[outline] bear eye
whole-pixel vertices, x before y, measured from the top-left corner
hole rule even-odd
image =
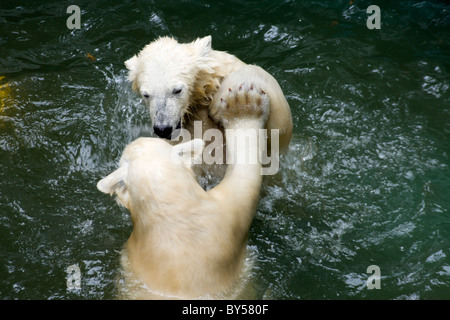
[[[143,92],[142,94],[144,98],[149,98],[150,96],[147,92]]]
[[[176,87],[174,88],[172,93],[176,95],[177,94],[181,93],[182,89],[181,87]]]

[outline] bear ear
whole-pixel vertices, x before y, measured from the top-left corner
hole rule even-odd
[[[200,164],[202,160],[202,156],[205,145],[204,141],[201,139],[194,139],[187,142],[179,144],[174,146],[172,150],[172,159],[176,164],[181,162],[187,165]]]
[[[98,190],[106,194],[111,194],[109,195],[117,194],[117,202],[127,207],[128,199],[128,194],[127,187],[124,181],[127,173],[128,169],[126,164],[124,164],[115,171],[106,177],[100,180],[97,184]]]
[[[125,61],[124,63],[126,67],[129,71],[133,71],[136,70],[138,61],[138,59],[137,55],[134,55],[133,57]]]
[[[209,54],[212,49],[212,38],[209,34],[208,36],[201,38],[197,39],[194,43],[200,50],[200,54],[201,56],[205,56]]]
[[[128,169],[126,164],[124,164],[115,171],[109,175],[105,177],[97,183],[97,189],[104,193],[112,195],[115,194],[119,195],[121,191],[123,192],[126,188],[125,182],[124,182]]]
[[[128,76],[128,80],[133,83],[133,89],[137,91],[135,80],[136,80],[138,67],[138,59],[139,59],[137,55],[136,55],[131,58],[125,61],[125,65],[126,67],[129,71]]]

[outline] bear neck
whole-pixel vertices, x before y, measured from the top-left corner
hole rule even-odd
[[[145,194],[140,193],[140,197],[135,197],[131,202],[134,206],[130,208],[133,225],[133,231],[137,236],[137,240],[145,242],[154,240],[159,241],[157,237],[164,236],[165,239],[171,235],[175,235],[175,231],[180,231],[178,226],[187,226],[195,224],[196,220],[191,217],[197,215],[200,210],[199,205],[204,200],[205,192],[196,182],[192,176],[187,176],[192,179],[192,183],[188,185],[184,184],[179,186],[175,185],[167,188],[161,183],[159,188],[153,189],[151,188],[147,189]],[[185,181],[190,181],[186,178]]]
[[[190,108],[194,109],[198,107],[209,107],[214,95],[220,87],[220,85],[224,77],[246,65],[246,64],[236,57],[232,55],[222,51],[211,50],[207,56],[199,60],[197,69],[198,71],[196,76],[190,101]]]

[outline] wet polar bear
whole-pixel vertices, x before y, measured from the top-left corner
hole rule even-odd
[[[133,229],[124,249],[123,266],[129,279],[133,279],[137,285],[128,288],[127,298],[179,298],[183,299],[212,298],[241,298],[245,288],[242,281],[248,232],[256,211],[262,180],[260,163],[238,162],[228,165],[225,176],[217,186],[207,192],[198,184],[191,169],[192,159],[201,156],[204,146],[203,140],[196,139],[173,146],[164,139],[152,138],[139,138],[125,148],[118,169],[97,183],[98,190],[108,194],[116,194],[118,202],[130,210]],[[254,130],[257,135],[269,119],[270,103],[268,95],[255,83],[246,83],[234,85],[221,92],[216,105],[228,139],[241,139],[239,135],[247,133],[237,129],[243,128]],[[250,156],[250,152],[264,152],[255,148],[231,147],[226,150],[228,158],[234,159],[242,155]]]
[[[192,138],[196,136],[194,123],[201,123],[201,132],[205,133],[210,128],[221,130],[226,145],[226,137],[223,133],[223,119],[220,111],[220,100],[216,97],[222,95],[222,88],[225,80],[227,84],[225,90],[232,86],[248,81],[252,82],[268,95],[270,114],[265,126],[268,132],[268,151],[270,151],[271,135],[272,129],[278,130],[276,143],[277,153],[283,153],[287,150],[292,134],[292,120],[289,106],[278,83],[273,77],[260,67],[246,64],[233,55],[221,51],[213,50],[211,46],[211,36],[207,36],[188,43],[180,43],[171,37],[162,37],[152,42],[143,48],[140,53],[127,60],[125,64],[129,71],[128,78],[132,83],[132,88],[141,95],[146,104],[149,108],[154,132],[159,137],[175,140],[180,128],[186,130]],[[201,136],[196,138],[205,138]]]

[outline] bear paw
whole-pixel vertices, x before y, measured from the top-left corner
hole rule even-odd
[[[222,123],[224,128],[228,128],[243,121],[256,121],[256,125],[261,128],[265,127],[269,114],[270,108],[268,95],[263,91],[255,87],[256,86],[252,83],[245,82],[240,85],[235,87],[226,89],[219,97],[211,111],[211,115],[215,121]]]

